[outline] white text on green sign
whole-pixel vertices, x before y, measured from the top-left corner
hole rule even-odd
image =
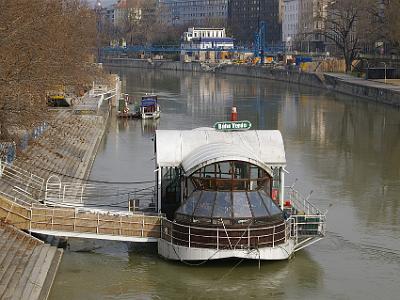
[[[231,121],[227,121],[225,122],[219,122],[215,123],[214,128],[219,131],[231,131],[242,130],[246,130],[250,129],[252,125],[251,122],[247,121],[237,121],[233,122]]]

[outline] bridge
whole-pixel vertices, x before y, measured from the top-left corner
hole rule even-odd
[[[127,53],[131,52],[148,53],[180,53],[181,51],[190,52],[218,52],[241,53],[255,53],[256,49],[244,47],[235,47],[230,49],[218,48],[198,49],[200,48],[185,48],[178,45],[152,45],[148,46],[144,45],[132,45],[134,46],[118,47],[104,47],[100,49],[101,54],[114,53]],[[271,54],[271,55],[284,52],[286,47],[265,47],[264,52],[266,55]]]

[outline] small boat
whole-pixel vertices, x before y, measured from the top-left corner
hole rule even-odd
[[[118,105],[118,109],[117,116],[120,118],[139,118],[140,116],[139,112],[135,110],[132,111],[130,107],[129,106],[132,102],[132,98],[128,97],[130,96],[126,94],[124,98],[120,99]]]
[[[157,95],[151,94],[146,94],[146,95],[142,97],[140,108],[140,115],[142,119],[158,119],[160,116],[160,107],[158,104],[158,100]]]

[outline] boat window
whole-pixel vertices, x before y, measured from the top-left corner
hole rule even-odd
[[[272,200],[272,198],[263,191],[258,191],[259,194],[263,200],[264,204],[266,207],[268,211],[271,216],[274,215],[279,214],[281,211],[277,204]]]
[[[268,222],[278,215],[282,215],[282,211],[278,206],[263,190],[257,191],[194,191],[175,213],[175,219],[193,223],[209,223],[217,225],[222,224],[222,219],[225,224],[238,224]]]
[[[179,213],[189,215],[193,215],[196,205],[198,201],[201,196],[202,191],[199,191],[192,193],[191,197],[189,197],[187,201],[178,209],[177,213]]]
[[[251,218],[252,214],[250,209],[249,204],[246,193],[238,192],[234,192],[236,193],[232,193],[233,197],[233,204],[234,218]]]
[[[266,171],[259,167],[246,162],[238,161],[227,161],[223,162],[220,162],[208,165],[199,169],[190,176],[192,182],[196,188],[202,190],[225,191],[249,191],[258,190],[263,188],[267,191],[269,191],[270,187],[271,176]]]
[[[252,192],[254,193],[248,193],[250,205],[255,218],[262,217],[268,215],[268,213],[262,199],[258,193],[256,192]]]
[[[198,201],[195,211],[195,215],[198,217],[206,217],[211,218],[213,206],[214,204],[216,194],[212,192],[207,191],[203,191],[200,198]]]
[[[229,192],[221,192],[217,193],[213,214],[213,218],[232,218],[232,212],[231,193]]]

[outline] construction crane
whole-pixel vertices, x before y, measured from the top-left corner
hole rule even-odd
[[[260,59],[260,63],[263,64],[265,63],[265,57],[266,39],[267,25],[265,21],[258,22],[260,23],[258,31],[254,33],[254,57]]]

